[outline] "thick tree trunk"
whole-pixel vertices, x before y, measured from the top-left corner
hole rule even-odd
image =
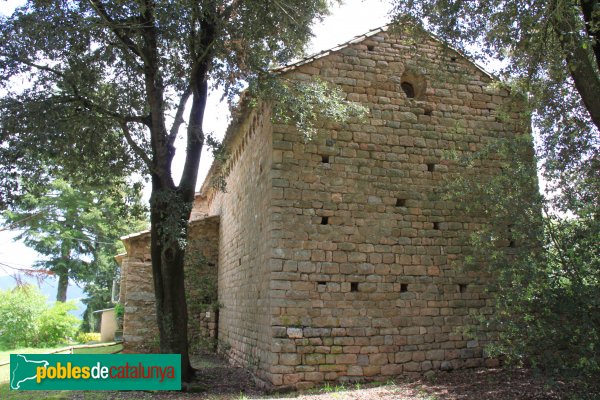
[[[578,25],[578,18],[582,17],[570,9],[564,10],[560,8],[554,8],[555,19],[553,27],[565,55],[568,71],[580,96],[585,107],[588,111],[592,121],[600,131],[600,88],[600,74],[597,43],[593,44],[591,52],[583,46],[587,43],[578,32],[573,32],[573,27]],[[596,1],[582,0],[580,5],[586,27],[587,34],[596,39],[598,35],[596,24],[596,17],[589,11],[594,9]]]
[[[57,292],[56,301],[62,302],[66,302],[67,298],[68,280],[68,273],[59,273],[58,276],[58,285]]]
[[[185,202],[182,195],[176,190],[161,188],[158,179],[154,179],[151,203],[151,246],[152,264],[156,303],[157,319],[160,336],[160,353],[181,354],[181,372],[183,381],[188,382],[195,376],[189,358],[187,330],[188,326],[188,320],[184,281],[184,268],[185,242],[187,238],[187,222],[189,218],[191,207],[191,202]]]
[[[566,59],[570,74],[577,90],[581,96],[583,102],[594,124],[600,131],[600,78],[592,63],[586,50],[582,48],[575,48],[573,52],[567,55]]]

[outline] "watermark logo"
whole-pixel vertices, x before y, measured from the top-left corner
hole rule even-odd
[[[181,356],[177,354],[107,354],[103,355],[29,354],[10,354],[10,390],[181,390],[181,376],[180,372]]]

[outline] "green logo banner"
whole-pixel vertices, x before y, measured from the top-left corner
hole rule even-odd
[[[181,390],[181,356],[177,354],[105,354],[101,355],[69,354],[10,354],[10,390]]]

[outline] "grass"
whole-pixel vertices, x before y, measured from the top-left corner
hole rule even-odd
[[[120,352],[123,348],[123,344],[118,344],[114,345],[101,347],[89,348],[73,349],[73,354],[112,354]]]
[[[60,346],[55,347],[41,348],[19,348],[10,350],[0,351],[0,363],[4,362],[8,362],[10,359],[10,354],[44,354],[56,350],[67,347],[69,345],[65,344]]]
[[[10,358],[10,354],[46,354],[56,350],[68,347],[73,345],[77,346],[79,344],[65,344],[57,347],[39,348],[20,348],[4,351],[0,351],[0,363],[4,362],[8,362]],[[120,352],[123,348],[122,344],[117,344],[115,345],[102,347],[90,348],[74,349],[74,354],[110,354]]]

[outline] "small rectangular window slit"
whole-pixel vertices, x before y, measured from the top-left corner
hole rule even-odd
[[[325,285],[328,283],[324,281],[318,281],[318,283],[317,281],[318,285]]]
[[[408,284],[404,283],[401,283],[400,286],[400,292],[403,293],[408,291]]]
[[[433,163],[428,163],[427,165],[427,169],[429,172],[433,172],[435,169],[435,164]]]
[[[399,198],[397,199],[396,200],[396,207],[405,207],[406,201],[407,200]]]
[[[369,51],[373,51],[374,49],[374,45],[367,45],[368,52]]]
[[[433,222],[433,229],[435,230],[439,230],[440,228],[440,223],[438,222]]]
[[[322,163],[329,163],[329,155],[322,155]]]
[[[328,217],[326,216],[322,217],[321,218],[321,225],[328,225]]]
[[[458,285],[459,287],[459,292],[461,293],[465,293],[467,290],[467,284],[460,284]]]
[[[350,288],[351,292],[358,292],[358,282],[351,282],[350,284]]]

